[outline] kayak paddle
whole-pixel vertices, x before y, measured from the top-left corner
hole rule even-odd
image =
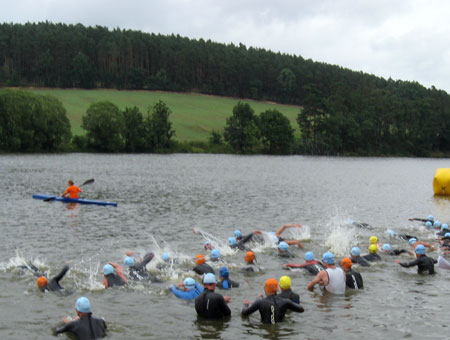
[[[94,182],[94,179],[89,179],[87,180],[80,185],[80,187],[86,185],[90,184]],[[57,198],[59,196],[54,196],[44,199],[44,202],[48,202],[53,200]]]

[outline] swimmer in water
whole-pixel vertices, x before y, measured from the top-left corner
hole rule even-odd
[[[399,260],[395,261],[403,267],[407,267],[418,266],[418,274],[423,274],[427,273],[429,274],[433,274],[435,273],[434,269],[434,265],[438,261],[425,255],[425,251],[426,247],[422,244],[418,244],[415,248],[416,258],[417,256],[416,260],[406,263]]]
[[[195,298],[195,309],[198,315],[199,316],[208,319],[221,319],[229,317],[231,315],[231,311],[227,304],[231,301],[230,297],[215,293],[216,283],[216,279],[215,275],[211,273],[207,273],[203,278],[203,282],[204,290],[200,295]]]
[[[424,223],[429,222],[432,224],[434,223],[434,216],[432,215],[430,215],[426,218],[408,218],[409,221],[419,221]]]
[[[283,225],[280,229],[276,231],[275,235],[277,236],[279,242],[286,242],[289,246],[293,245],[297,245],[300,248],[304,248],[303,244],[298,240],[290,239],[283,239],[281,236],[281,235],[286,229],[291,228],[302,228],[302,225],[300,224],[285,224],[287,225]]]
[[[221,289],[228,289],[235,288],[239,287],[239,283],[234,281],[229,278],[229,271],[227,267],[221,267],[219,271],[219,282],[217,283],[217,287]]]
[[[220,256],[221,258],[221,254],[219,249],[215,248],[216,249],[212,249],[210,259],[211,262],[217,262],[221,261]]]
[[[204,249],[207,250],[212,250],[213,248],[211,241],[208,240],[204,242]]]
[[[153,259],[154,255],[152,252],[145,254],[143,259],[140,261],[131,256],[135,253],[131,252],[127,252],[127,256],[124,261],[124,265],[128,268],[128,277],[134,280],[149,280],[153,282],[158,281],[150,275],[145,266]]]
[[[62,269],[59,273],[59,274],[53,277],[49,282],[45,275],[41,273],[37,267],[32,264],[28,266],[36,273],[34,274],[38,276],[37,280],[37,284],[39,288],[42,292],[51,291],[61,291],[65,289],[60,284],[60,282],[64,276],[65,276],[69,269],[69,262],[67,262],[67,263]]]
[[[190,300],[194,299],[204,291],[203,287],[196,282],[193,278],[187,277],[189,278],[184,279],[183,283],[178,284],[177,286],[173,285],[169,286],[169,288],[174,295],[179,298],[186,300]]]
[[[105,288],[110,288],[116,286],[123,286],[127,284],[128,282],[123,272],[123,270],[120,265],[116,263],[110,262],[104,266],[103,269],[104,278],[102,283],[104,284]]]
[[[448,224],[442,224],[440,228],[440,230],[437,234],[436,232],[436,236],[445,236],[446,233],[450,232]]]
[[[381,249],[384,254],[387,254],[393,256],[397,256],[403,253],[409,253],[410,255],[414,255],[413,253],[407,250],[403,249],[393,249],[390,244],[386,243],[382,245]]]
[[[253,251],[247,251],[244,257],[246,264],[246,265],[241,268],[243,271],[248,272],[259,272],[260,270],[256,263],[256,259],[255,255]]]
[[[288,299],[297,304],[301,303],[300,302],[300,299],[299,294],[293,292],[291,288],[291,280],[289,276],[282,276],[279,281],[280,291],[281,289],[281,294],[279,294],[280,297]]]
[[[360,248],[358,247],[353,247],[351,250],[351,259],[353,264],[358,264],[363,267],[370,267],[370,263],[360,256]]]
[[[352,220],[349,220],[348,223],[362,229],[369,229],[367,230],[373,229],[373,227],[366,223],[360,222],[356,222]]]
[[[408,242],[414,251],[419,244],[420,244],[427,248],[429,248],[431,250],[435,250],[434,246],[431,244],[425,242],[419,241],[415,238],[412,238],[408,240]]]
[[[307,286],[307,290],[313,291],[315,285],[318,284],[321,286],[324,286],[327,291],[334,294],[344,294],[346,285],[346,276],[344,272],[341,268],[335,266],[335,259],[333,253],[329,252],[324,253],[322,259],[322,263],[324,264],[325,270],[319,272],[316,276]]]
[[[378,246],[375,244],[370,244],[369,248],[368,246],[369,254],[363,256],[363,257],[366,261],[373,262],[382,260],[382,258],[377,254]]]
[[[346,277],[346,286],[351,289],[357,289],[355,290],[363,289],[363,280],[361,274],[352,269],[353,264],[350,258],[343,258],[341,261],[341,266],[345,273]]]
[[[320,271],[324,270],[323,264],[315,259],[315,256],[313,252],[310,251],[305,253],[304,258],[306,262],[302,264],[293,264],[295,263],[283,264],[282,268],[286,269],[291,268],[303,268],[307,270],[313,275],[317,275]]]
[[[91,307],[90,301],[85,297],[79,297],[76,302],[75,307],[77,315],[74,319],[66,318],[62,321],[64,321],[65,325],[56,329],[55,331],[55,335],[67,332],[72,333],[76,339],[85,340],[103,338],[106,334],[107,327],[105,321],[102,319],[96,318],[92,316]]]
[[[278,256],[284,258],[294,258],[295,256],[291,253],[289,251],[289,244],[283,241],[281,242],[279,242],[277,246],[278,250]]]
[[[267,297],[258,299],[252,304],[250,306],[250,302],[247,298],[243,302],[244,306],[241,312],[242,316],[247,316],[257,311],[259,311],[261,317],[261,321],[266,324],[274,324],[283,321],[287,310],[291,310],[300,313],[305,312],[302,306],[287,299],[277,296],[278,286],[278,281],[274,278],[269,278],[264,285],[264,290]]]
[[[215,274],[215,272],[213,268],[208,264],[207,265],[206,260],[203,254],[198,254],[195,259],[196,266],[193,269],[193,271],[199,275],[203,275],[207,273],[211,273]]]

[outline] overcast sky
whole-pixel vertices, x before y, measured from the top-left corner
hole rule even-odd
[[[0,0],[0,22],[18,23],[47,21],[71,24],[80,23],[93,26],[98,25],[111,28],[134,29],[152,33],[175,34],[196,39],[210,39],[217,42],[242,44],[301,56],[305,58],[337,65],[387,78],[416,81],[427,87],[434,86],[450,93],[450,1],[440,0],[223,0],[24,0]]]

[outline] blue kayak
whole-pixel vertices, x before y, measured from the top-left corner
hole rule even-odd
[[[45,200],[46,199],[56,197],[51,201],[58,201],[68,203],[90,204],[106,206],[113,206],[117,207],[117,203],[115,202],[108,202],[96,200],[91,200],[79,198],[80,199],[72,199],[64,197],[51,195],[36,194],[32,196],[35,199]]]

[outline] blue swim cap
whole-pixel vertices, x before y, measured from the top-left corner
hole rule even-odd
[[[278,249],[280,249],[282,251],[287,251],[289,247],[289,245],[285,242],[280,242],[278,245]]]
[[[433,215],[429,215],[427,219],[431,221],[434,220],[434,216]]]
[[[417,242],[417,239],[415,238],[410,238],[408,242],[409,242],[410,245],[412,245]]]
[[[387,230],[387,233],[391,236],[389,237],[394,237],[398,234],[393,230]]]
[[[236,238],[234,237],[229,237],[228,240],[228,244],[231,246],[236,245]]]
[[[166,261],[170,260],[170,256],[169,253],[165,252],[166,253],[163,253],[161,257],[163,261],[164,261],[168,262]]]
[[[212,243],[208,240],[204,242],[204,245],[207,245]]]
[[[416,254],[423,255],[425,254],[425,246],[421,244],[420,244],[416,246],[415,250]]]
[[[433,227],[439,228],[441,225],[439,221],[435,221],[433,225],[435,226]]]
[[[234,232],[234,236],[237,238],[242,237],[241,231],[239,230],[235,230]]]
[[[445,233],[444,237],[450,237],[450,232],[446,232],[448,233]]]
[[[351,255],[356,256],[360,256],[360,248],[358,247],[353,247],[351,250]]]
[[[350,220],[352,219],[348,220],[348,224],[354,224],[354,220]]]
[[[383,243],[382,249],[385,251],[391,251],[392,249],[391,245],[386,243],[384,245]]]
[[[227,268],[225,267],[221,267],[219,271],[219,275],[222,277],[227,278],[229,277],[229,272]]]
[[[104,275],[109,275],[114,273],[114,267],[112,265],[108,264],[107,264],[103,267],[103,271]]]
[[[218,259],[220,256],[221,255],[219,249],[213,249],[211,252],[211,257],[214,259]]]
[[[195,280],[193,278],[189,277],[185,279],[184,279],[183,283],[184,287],[188,288],[189,289],[194,289],[195,287]]]
[[[135,261],[133,257],[127,256],[124,261],[125,266],[130,267],[134,265],[135,263]]]
[[[75,306],[76,310],[80,312],[81,313],[88,313],[91,311],[91,307],[89,299],[85,297],[79,297],[76,302]]]
[[[441,230],[443,230],[447,229],[448,230],[449,228],[448,224],[442,224],[441,226]]]
[[[324,253],[322,258],[323,262],[327,263],[328,264],[334,264],[334,259],[335,261],[334,257],[333,253],[332,253],[328,251],[325,253]]]
[[[304,259],[307,261],[311,261],[315,259],[315,256],[313,252],[309,251],[304,254]]]
[[[425,224],[427,229],[430,229],[431,228],[433,224],[429,221],[428,220]]]
[[[211,284],[216,283],[216,279],[215,275],[211,273],[208,273],[204,275],[203,279],[203,283],[206,284]]]

